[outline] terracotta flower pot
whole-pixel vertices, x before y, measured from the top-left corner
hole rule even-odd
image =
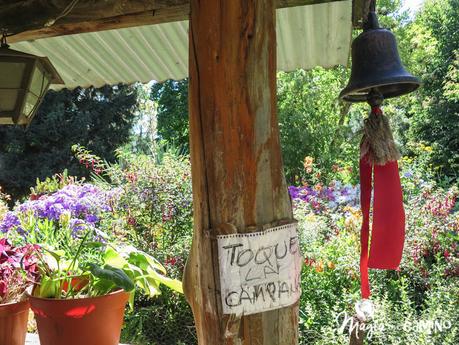
[[[0,304],[0,345],[24,345],[27,331],[27,327],[29,308],[29,300],[16,303]]]
[[[118,345],[123,322],[125,306],[129,298],[129,294],[122,290],[120,290],[104,296],[89,298],[61,300],[41,298],[30,296],[30,302],[31,308],[35,315],[41,345]]]

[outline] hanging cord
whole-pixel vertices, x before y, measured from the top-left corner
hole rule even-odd
[[[371,29],[376,29],[380,28],[378,20],[376,14],[376,0],[372,0],[369,7],[368,12],[368,16],[365,21],[364,19],[363,27],[364,31]]]
[[[376,10],[376,0],[372,0],[370,3],[369,10],[371,12],[375,12]]]
[[[70,13],[79,1],[80,0],[72,0],[63,11],[62,13],[55,18],[53,19],[48,20],[44,25],[45,27],[49,27],[55,24],[57,21],[66,16]]]

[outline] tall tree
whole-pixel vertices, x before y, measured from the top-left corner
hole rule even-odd
[[[184,152],[189,152],[188,105],[188,79],[179,81],[169,80],[162,83],[157,83],[152,86],[151,95],[152,100],[157,103],[157,130],[159,138],[164,140],[169,144],[174,146]]]
[[[411,121],[410,138],[412,142],[424,141],[432,150],[430,157],[430,163],[440,171],[442,175],[448,175],[457,179],[459,164],[459,15],[459,0],[440,0],[432,1],[428,0],[423,9],[419,13],[410,27],[411,37],[411,42],[417,46],[418,52],[415,57],[415,63],[422,78],[423,82],[419,100],[413,110]]]
[[[62,171],[67,168],[70,174],[84,176],[87,172],[79,166],[71,151],[71,146],[78,143],[87,147],[96,154],[110,161],[114,159],[114,150],[121,145],[128,141],[133,122],[137,96],[136,87],[119,85],[112,87],[108,86],[97,89],[93,88],[69,90],[48,93],[30,127],[26,129],[18,127],[6,126],[0,127],[0,185],[4,187],[5,191],[17,197],[27,192],[29,188],[35,184],[36,178],[43,178]]]
[[[355,124],[350,120],[358,118],[359,113],[354,112],[351,119],[348,114],[351,105],[338,101],[338,94],[345,84],[348,77],[347,69],[340,67],[328,70],[321,68],[316,68],[310,71],[299,70],[292,72],[278,74],[278,102],[280,130],[283,157],[287,179],[292,182],[296,176],[303,176],[303,161],[306,156],[311,156],[323,172],[331,172],[333,165],[350,165],[357,161],[358,139],[355,132],[359,126],[358,120]]]

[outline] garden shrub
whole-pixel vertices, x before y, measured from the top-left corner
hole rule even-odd
[[[182,278],[185,263],[191,245],[192,231],[192,200],[190,163],[188,157],[179,155],[174,151],[159,145],[153,149],[153,155],[135,154],[121,148],[117,152],[118,164],[108,164],[83,147],[74,146],[74,150],[81,163],[93,172],[94,182],[106,188],[116,188],[120,195],[114,207],[113,219],[109,220],[114,231],[121,233],[135,246],[153,255],[163,263],[170,277],[180,279]],[[122,337],[124,342],[138,344],[174,345],[179,344],[197,344],[192,312],[184,297],[166,289],[161,289],[162,294],[153,300],[136,295],[134,312],[126,316],[126,322]]]
[[[459,343],[458,311],[459,299],[459,271],[458,244],[459,216],[456,203],[458,192],[455,186],[444,189],[427,179],[431,173],[417,169],[424,164],[404,158],[402,162],[402,182],[404,189],[407,220],[405,249],[403,259],[398,271],[384,271],[370,270],[370,279],[372,287],[372,298],[376,307],[375,319],[369,325],[371,332],[370,344],[396,344],[411,345],[443,344],[451,345]],[[298,220],[305,259],[302,275],[302,294],[300,304],[300,344],[349,344],[348,331],[339,329],[345,311],[349,316],[354,315],[354,303],[360,299],[359,282],[359,239],[361,215],[358,205],[358,191],[352,192],[351,187],[335,182],[328,186],[317,184],[313,186],[290,187],[295,216]]]
[[[114,153],[115,149],[129,141],[132,127],[136,118],[137,104],[137,85],[117,85],[98,88],[79,88],[72,90],[65,89],[57,92],[53,91],[48,92],[40,107],[36,116],[26,131],[19,126],[0,126],[0,183],[11,196],[18,200],[28,193],[29,188],[35,183],[36,178],[42,179],[67,169],[71,175],[85,176],[86,172],[73,157],[70,148],[75,143],[80,143],[86,146],[109,161],[115,161]]]
[[[459,193],[457,187],[433,182],[433,174],[424,162],[405,157],[400,162],[405,206],[407,216],[406,239],[403,259],[398,271],[371,270],[372,299],[376,306],[374,320],[369,324],[371,337],[369,344],[457,345],[459,341],[458,313],[459,297],[459,265],[458,250],[459,214],[456,200]],[[321,181],[320,169],[311,157],[306,157],[304,167],[312,183],[288,187],[293,203],[295,217],[299,222],[299,230],[305,262],[301,274],[302,295],[300,302],[300,344],[329,345],[349,344],[348,328],[339,329],[345,312],[353,316],[355,302],[360,299],[359,282],[359,244],[361,217],[359,206],[359,186],[351,184],[352,179],[348,170],[338,166],[329,174],[335,179],[329,183]],[[192,236],[192,200],[189,158],[157,148],[153,155],[133,154],[122,150],[118,150],[118,164],[108,164],[82,147],[74,147],[80,162],[92,171],[94,186],[67,179],[54,198],[69,190],[84,188],[118,195],[109,201],[110,211],[105,217],[98,217],[97,224],[155,256],[163,263],[171,277],[181,279]],[[127,315],[122,337],[123,342],[135,344],[190,345],[197,343],[192,314],[183,296],[162,288],[162,294],[155,299],[136,296],[134,312]],[[58,212],[60,207],[44,208],[44,212]],[[15,220],[6,216],[2,223]],[[51,178],[49,184],[49,190],[55,184]]]

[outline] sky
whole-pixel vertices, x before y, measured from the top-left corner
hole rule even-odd
[[[423,0],[402,0],[402,9],[408,9],[412,12],[414,12],[419,9],[419,8],[422,4],[425,1]]]

